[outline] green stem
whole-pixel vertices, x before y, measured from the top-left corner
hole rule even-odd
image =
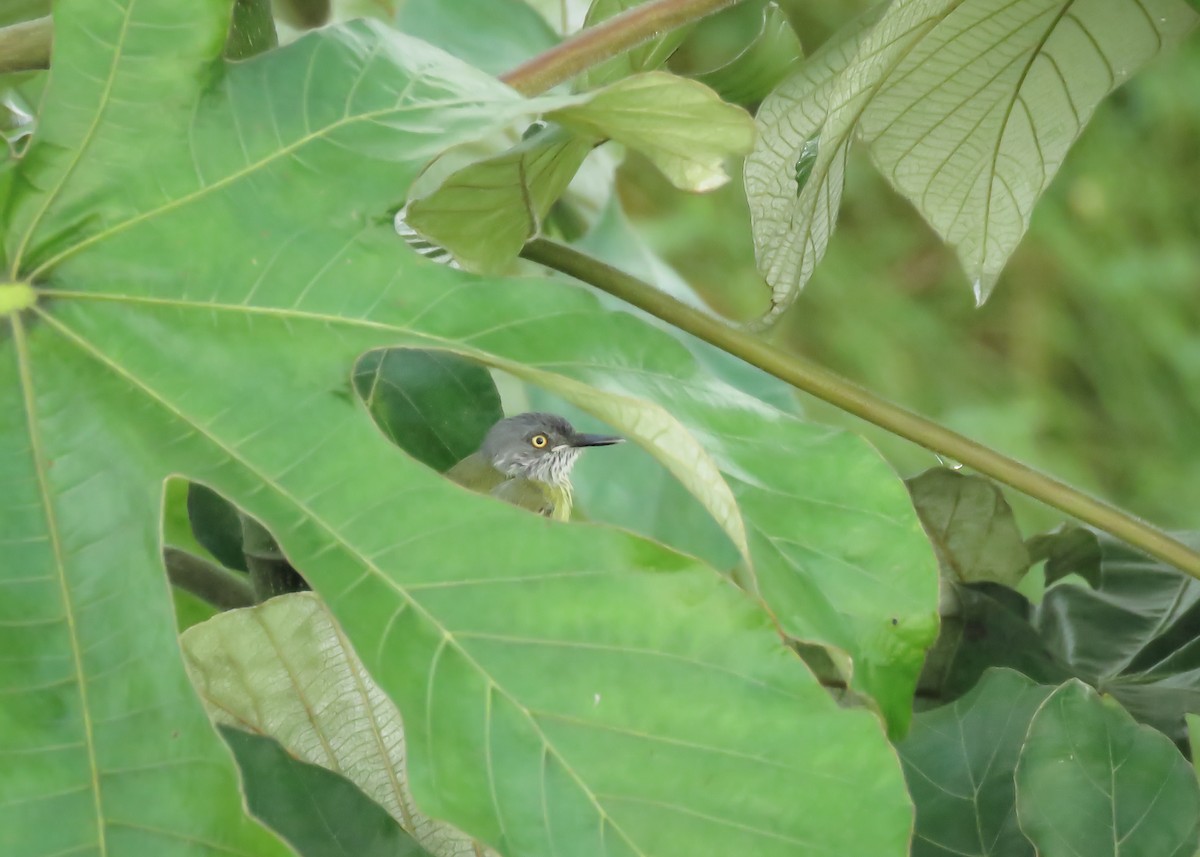
[[[700,19],[740,0],[650,0],[594,26],[581,31],[553,48],[534,57],[500,77],[502,81],[528,97],[544,92],[591,67],[633,48],[659,34]]]
[[[53,29],[50,15],[0,28],[0,74],[14,72],[49,68]]]
[[[251,585],[244,575],[228,571],[206,560],[176,548],[166,547],[163,552],[164,563],[171,583],[222,610],[253,606],[256,601]]]
[[[686,305],[639,280],[571,248],[543,239],[534,239],[521,252],[525,258],[567,274],[619,298],[707,342],[832,405],[947,458],[952,459],[1122,540],[1200,580],[1200,555],[1153,526],[1109,504],[903,408],[882,399],[833,372],[799,356],[789,354],[715,318]]]

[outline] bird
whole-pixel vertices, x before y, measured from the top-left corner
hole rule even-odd
[[[584,449],[623,443],[624,437],[580,433],[564,418],[553,413],[531,412],[501,419],[489,429],[479,449],[450,468],[444,475],[462,486],[559,521],[569,521],[573,499],[570,477],[573,466]]]

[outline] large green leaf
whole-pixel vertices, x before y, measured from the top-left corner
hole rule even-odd
[[[1027,230],[1034,206],[1101,99],[1168,46],[1182,39],[1198,19],[1182,0],[1028,0],[1016,3],[999,0],[959,0],[900,58],[862,116],[861,131],[877,167],[956,251],[980,304],[988,297],[1005,263]]]
[[[1034,717],[1016,770],[1017,805],[1021,828],[1044,857],[1143,857],[1192,857],[1200,843],[1200,786],[1190,766],[1173,744],[1160,733],[1137,724],[1117,703],[1099,698],[1095,691],[1077,681],[1068,682],[1048,697]]]
[[[1033,857],[1034,849],[1017,825],[1013,775],[1031,718],[1053,688],[1035,684],[1021,674],[1005,669],[990,670],[975,688],[953,704],[917,715],[908,738],[897,745],[916,808],[917,820],[913,843],[912,857]]]
[[[161,568],[158,532],[161,480],[127,479],[143,460],[134,446],[106,454],[126,430],[121,419],[96,419],[82,374],[79,396],[51,380],[37,355],[46,334],[29,316],[3,321],[0,368],[0,539],[5,557],[0,569],[0,688],[0,751],[6,759],[0,785],[0,851],[16,855],[140,853],[284,853],[288,850],[244,815],[232,765],[197,703],[179,663],[171,602]],[[200,20],[178,4],[143,4],[139,26],[130,27],[128,6],[67,1],[56,5],[55,56],[66,58],[52,71],[35,141],[20,164],[14,193],[5,197],[6,255],[16,272],[27,251],[63,237],[63,219],[87,217],[93,226],[128,209],[117,194],[101,205],[94,194],[104,180],[95,170],[118,174],[157,142],[150,114],[169,126],[187,93],[194,100],[197,77],[222,49],[230,10],[214,8]],[[146,128],[145,150],[112,133],[115,125]],[[58,220],[44,240],[31,240],[37,225]],[[161,54],[151,70],[145,62]]]
[[[258,854],[270,852],[238,807],[230,766],[182,676],[158,554],[161,482],[174,473],[211,486],[265,525],[333,611],[372,675],[405,715],[412,791],[424,809],[512,856],[604,850],[789,854],[814,842],[843,853],[901,854],[912,818],[898,765],[873,714],[838,708],[781,640],[766,611],[700,562],[611,527],[559,525],[460,489],[388,443],[350,390],[356,357],[373,348],[400,346],[453,351],[555,391],[642,445],[704,504],[741,552],[786,631],[848,652],[857,688],[873,695],[895,729],[903,729],[916,672],[936,627],[936,565],[899,479],[861,439],[806,424],[710,377],[678,342],[632,316],[604,310],[588,293],[555,281],[485,281],[418,258],[395,237],[389,214],[429,158],[545,108],[434,49],[368,22],[325,28],[259,57],[228,65],[219,59],[228,9],[149,0],[121,5],[66,0],[43,116],[3,215],[10,279],[34,282],[39,305],[5,317],[0,370],[0,438],[6,487],[0,533],[15,561],[4,566],[5,642],[0,681],[23,694],[5,712],[4,746],[32,761],[3,782],[26,800],[0,826],[21,854],[91,846],[147,828]],[[127,778],[153,782],[144,794],[125,787]]]

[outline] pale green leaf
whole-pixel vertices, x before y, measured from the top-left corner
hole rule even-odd
[[[948,5],[945,14],[901,55],[862,117],[861,130],[877,166],[957,253],[980,304],[988,297],[1005,263],[1026,231],[1034,206],[1102,98],[1163,50],[1182,39],[1199,19],[1183,0],[1031,0],[1024,2],[969,0]]]
[[[744,180],[751,213],[757,264],[772,291],[771,308],[759,323],[770,323],[791,305],[824,254],[835,225],[842,192],[848,148],[862,114],[897,58],[917,40],[929,25],[952,0],[900,0],[885,9],[882,5],[851,25],[847,34],[838,36],[803,64],[762,102],[756,117],[758,140],[745,165]]]
[[[662,72],[649,72],[620,80],[597,91],[585,102],[553,111],[550,116],[580,134],[615,140],[644,153],[672,183],[685,190],[700,191],[712,190],[729,180],[722,163],[727,156],[747,153],[754,143],[754,125],[749,115],[739,107],[724,102],[711,90],[699,83]]]
[[[1070,680],[1047,698],[1033,718],[1016,770],[1017,807],[1020,826],[1042,857],[1150,857],[1192,857],[1200,844],[1200,786],[1192,769],[1171,740],[1152,728],[1139,724],[1111,698],[1104,698],[1078,680]]]
[[[409,203],[404,218],[408,225],[433,242],[448,250],[464,269],[486,273],[499,273],[510,267],[527,240],[540,233],[543,218],[563,192],[595,142],[553,127],[537,132],[504,153],[473,163],[449,175],[433,193]]]
[[[182,633],[181,642],[188,671],[213,721],[276,739],[293,757],[341,773],[393,816],[425,848],[439,857],[473,855],[472,839],[456,829],[421,812],[409,792],[405,767],[405,740],[399,711],[370,677],[323,603],[310,592],[278,596],[256,607],[223,613]]]

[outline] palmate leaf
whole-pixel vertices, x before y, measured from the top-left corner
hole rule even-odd
[[[240,814],[229,763],[207,726],[177,659],[157,526],[163,479],[174,473],[211,486],[265,524],[335,614],[374,678],[405,714],[413,792],[424,809],[512,856],[555,853],[791,853],[816,843],[844,853],[902,854],[912,817],[898,766],[873,715],[836,707],[786,647],[763,609],[705,565],[615,529],[555,524],[458,488],[387,443],[351,390],[351,373],[361,352],[395,345],[450,351],[517,374],[578,404],[650,450],[709,510],[752,566],[787,630],[848,652],[856,681],[902,730],[917,669],[936,628],[936,565],[899,480],[864,442],[805,424],[710,378],[671,337],[560,282],[486,281],[421,260],[396,238],[388,215],[422,165],[436,154],[543,108],[437,51],[368,23],[326,28],[279,50],[233,65],[217,60],[229,9],[144,0],[120,6],[68,0],[54,10],[63,23],[38,134],[19,170],[4,218],[9,278],[34,281],[38,305],[4,317],[0,361],[4,647],[2,749],[22,759],[0,798],[6,852],[104,851],[112,842],[157,852],[168,837],[186,837],[198,854],[229,849],[270,854],[265,837]]]

